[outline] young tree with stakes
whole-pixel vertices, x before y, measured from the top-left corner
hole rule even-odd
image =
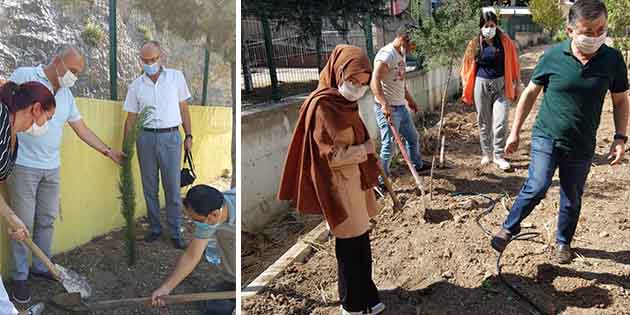
[[[423,11],[415,10],[411,11],[414,17],[421,22],[419,28],[413,32],[412,37],[417,45],[417,49],[429,59],[431,66],[446,67],[447,71],[447,81],[443,88],[437,138],[431,166],[429,195],[432,200],[433,178],[436,157],[440,148],[440,141],[442,137],[442,127],[444,123],[444,114],[448,90],[452,80],[455,64],[462,58],[468,43],[478,32],[478,20],[480,12],[480,1],[458,0],[450,0],[444,2],[428,16]],[[412,0],[418,3],[411,8],[424,8],[422,1],[431,1],[429,0]]]

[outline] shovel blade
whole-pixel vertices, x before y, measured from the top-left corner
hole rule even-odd
[[[66,268],[57,264],[55,266],[59,272],[61,276],[60,280],[62,284],[67,291],[71,293],[79,293],[81,298],[85,299],[89,298],[92,294],[92,289],[88,282],[86,278],[80,275],[74,271]]]

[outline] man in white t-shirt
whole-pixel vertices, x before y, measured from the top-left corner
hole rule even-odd
[[[158,175],[161,175],[162,185],[165,193],[167,218],[170,231],[170,237],[177,249],[184,249],[186,245],[180,233],[182,203],[180,195],[180,173],[182,150],[182,139],[180,134],[179,125],[183,126],[185,137],[183,144],[185,150],[189,152],[192,148],[191,122],[187,101],[191,96],[182,71],[166,68],[159,63],[162,53],[159,43],[149,40],[140,50],[140,58],[144,72],[130,84],[124,104],[124,111],[127,112],[124,134],[135,125],[137,115],[149,107],[147,119],[143,127],[140,131],[136,142],[144,196],[148,212],[151,229],[145,237],[145,241],[152,242],[160,238],[162,230],[160,222],[159,185]]]
[[[396,37],[392,42],[380,49],[375,57],[373,73],[371,83],[371,89],[375,97],[375,111],[381,137],[380,159],[386,175],[390,175],[389,167],[393,153],[393,149],[396,141],[389,127],[389,122],[393,125],[406,142],[406,148],[413,164],[418,172],[430,169],[429,163],[424,163],[421,158],[419,136],[407,107],[408,106],[414,113],[418,111],[418,106],[407,89],[405,80],[406,68],[405,54],[411,51],[412,44],[409,33],[413,26],[406,25],[399,28],[396,33]],[[379,181],[382,189],[382,177]]]

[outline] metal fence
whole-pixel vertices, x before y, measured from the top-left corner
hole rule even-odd
[[[366,49],[366,34],[362,29],[352,30],[346,33],[330,30],[324,30],[319,41],[321,51],[317,50],[317,38],[303,38],[295,26],[283,24],[279,25],[277,21],[266,22],[252,18],[243,18],[241,26],[242,38],[242,60],[241,87],[243,103],[247,105],[311,91],[317,84],[319,77],[319,69],[325,64],[330,53],[335,46],[342,43],[350,44]]]
[[[231,106],[231,81],[229,61],[206,49],[202,41],[185,41],[174,31],[167,27],[159,33],[156,26],[160,21],[143,11],[138,9],[136,5],[140,0],[24,0],[18,1],[0,0],[0,78],[8,78],[17,67],[48,63],[60,47],[71,45],[79,48],[85,56],[86,67],[73,89],[73,93],[77,96],[104,99],[124,99],[128,85],[141,74],[141,64],[138,56],[141,45],[146,41],[152,39],[159,41],[164,51],[162,60],[167,67],[183,71],[192,95],[190,103],[226,106]]]

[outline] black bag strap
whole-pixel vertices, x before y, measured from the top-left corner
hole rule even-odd
[[[196,177],[196,174],[194,168],[193,160],[191,151],[187,150],[185,150],[185,152],[184,163],[188,163],[190,169],[194,177]]]

